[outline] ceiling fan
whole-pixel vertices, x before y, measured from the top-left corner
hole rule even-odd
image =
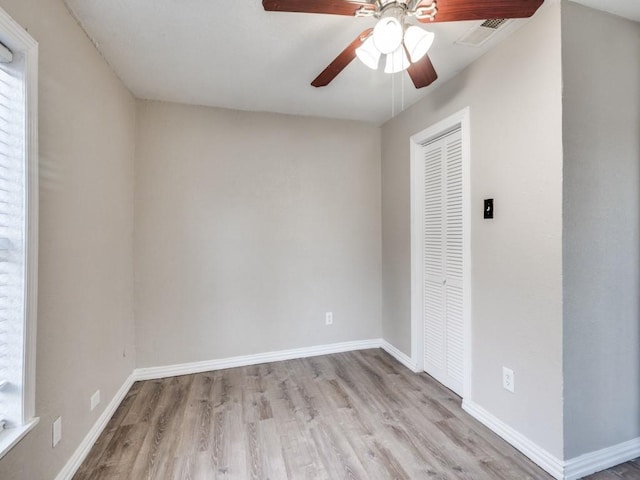
[[[379,20],[375,26],[364,31],[335,58],[311,83],[314,87],[322,87],[327,85],[352,61],[357,57],[370,68],[377,69],[383,57],[386,61],[384,72],[394,73],[406,70],[416,88],[426,87],[437,79],[437,74],[427,53],[434,39],[434,34],[414,25],[409,25],[406,20],[412,17],[421,23],[495,19],[524,18],[532,16],[542,4],[544,0],[329,0],[263,0],[263,7],[267,11],[329,14],[360,17],[373,17]]]

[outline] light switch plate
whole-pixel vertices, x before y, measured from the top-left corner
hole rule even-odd
[[[493,199],[485,199],[484,202],[484,218],[487,219],[493,219],[494,217],[494,210]]]

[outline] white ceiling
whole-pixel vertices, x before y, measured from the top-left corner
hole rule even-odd
[[[440,78],[432,86],[416,90],[406,72],[393,76],[369,69],[356,59],[327,87],[316,89],[309,84],[360,32],[374,24],[376,20],[331,15],[264,12],[260,0],[65,0],[69,8],[117,74],[134,94],[139,98],[249,110],[360,120],[381,124],[402,108],[411,105],[472,62],[529,20],[515,20],[504,26],[491,40],[480,48],[453,44],[457,39],[482,22],[459,22],[428,25],[437,34],[430,56]],[[580,0],[581,3],[626,4],[638,6],[640,0]],[[546,0],[545,4],[558,0]]]
[[[628,18],[637,22],[640,22],[640,0],[571,0],[592,8],[610,13],[616,15]]]

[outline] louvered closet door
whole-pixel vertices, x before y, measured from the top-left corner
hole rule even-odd
[[[424,270],[424,333],[425,371],[461,396],[464,376],[463,305],[463,269],[462,154],[461,135],[459,129],[423,146],[424,164],[424,231],[423,248]]]

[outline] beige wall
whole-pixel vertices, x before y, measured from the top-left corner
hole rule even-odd
[[[380,243],[380,129],[368,124],[140,101],[138,105],[138,123],[135,196],[135,288],[137,356],[140,367],[183,363],[339,342],[380,337],[380,292],[381,288]],[[324,317],[326,310],[334,313],[334,326],[325,326]]]
[[[472,400],[558,458],[563,456],[562,415],[562,148],[560,25],[560,4],[552,3],[544,6],[531,21],[456,77],[383,126],[382,138],[383,330],[383,337],[410,355],[410,214],[409,137],[469,105],[471,120],[471,155],[472,341],[473,355]],[[501,380],[502,365],[515,371],[516,394],[502,390]],[[494,198],[496,217],[491,222],[482,219],[483,198]]]
[[[0,0],[0,5],[40,43],[39,97],[40,199],[39,305],[37,358],[36,411],[41,423],[0,461],[0,479],[52,480],[66,462],[134,367],[132,282],[133,162],[135,133],[135,102],[98,53],[59,0]],[[54,450],[51,445],[51,424],[58,415],[63,415],[63,440]],[[102,404],[90,413],[89,396],[98,388],[102,393]]]
[[[40,164],[41,174],[37,409],[42,423],[0,461],[0,479],[51,479],[57,474],[134,366],[159,366],[381,336],[410,355],[409,136],[468,106],[471,110],[473,401],[559,458],[568,458],[638,436],[638,382],[614,383],[616,370],[638,379],[638,241],[639,221],[638,206],[640,169],[638,99],[640,45],[638,24],[564,3],[562,43],[559,4],[547,4],[529,24],[429,96],[379,129],[367,124],[151,102],[135,102],[58,0],[0,0],[0,4],[40,42]],[[503,364],[516,372],[516,394],[509,394],[500,387]],[[63,415],[63,443],[51,449],[51,422]],[[497,216],[492,222],[481,219],[482,198],[495,198]],[[89,396],[99,387],[103,400],[97,411],[89,412]],[[334,326],[324,326],[324,312],[334,311]],[[601,90],[612,77],[623,83],[614,89]],[[607,55],[612,41],[619,55]],[[565,354],[563,394],[563,339]]]
[[[569,458],[640,437],[640,234],[640,24],[567,2],[562,6],[564,95],[563,124],[564,146],[564,310],[565,454]]]

